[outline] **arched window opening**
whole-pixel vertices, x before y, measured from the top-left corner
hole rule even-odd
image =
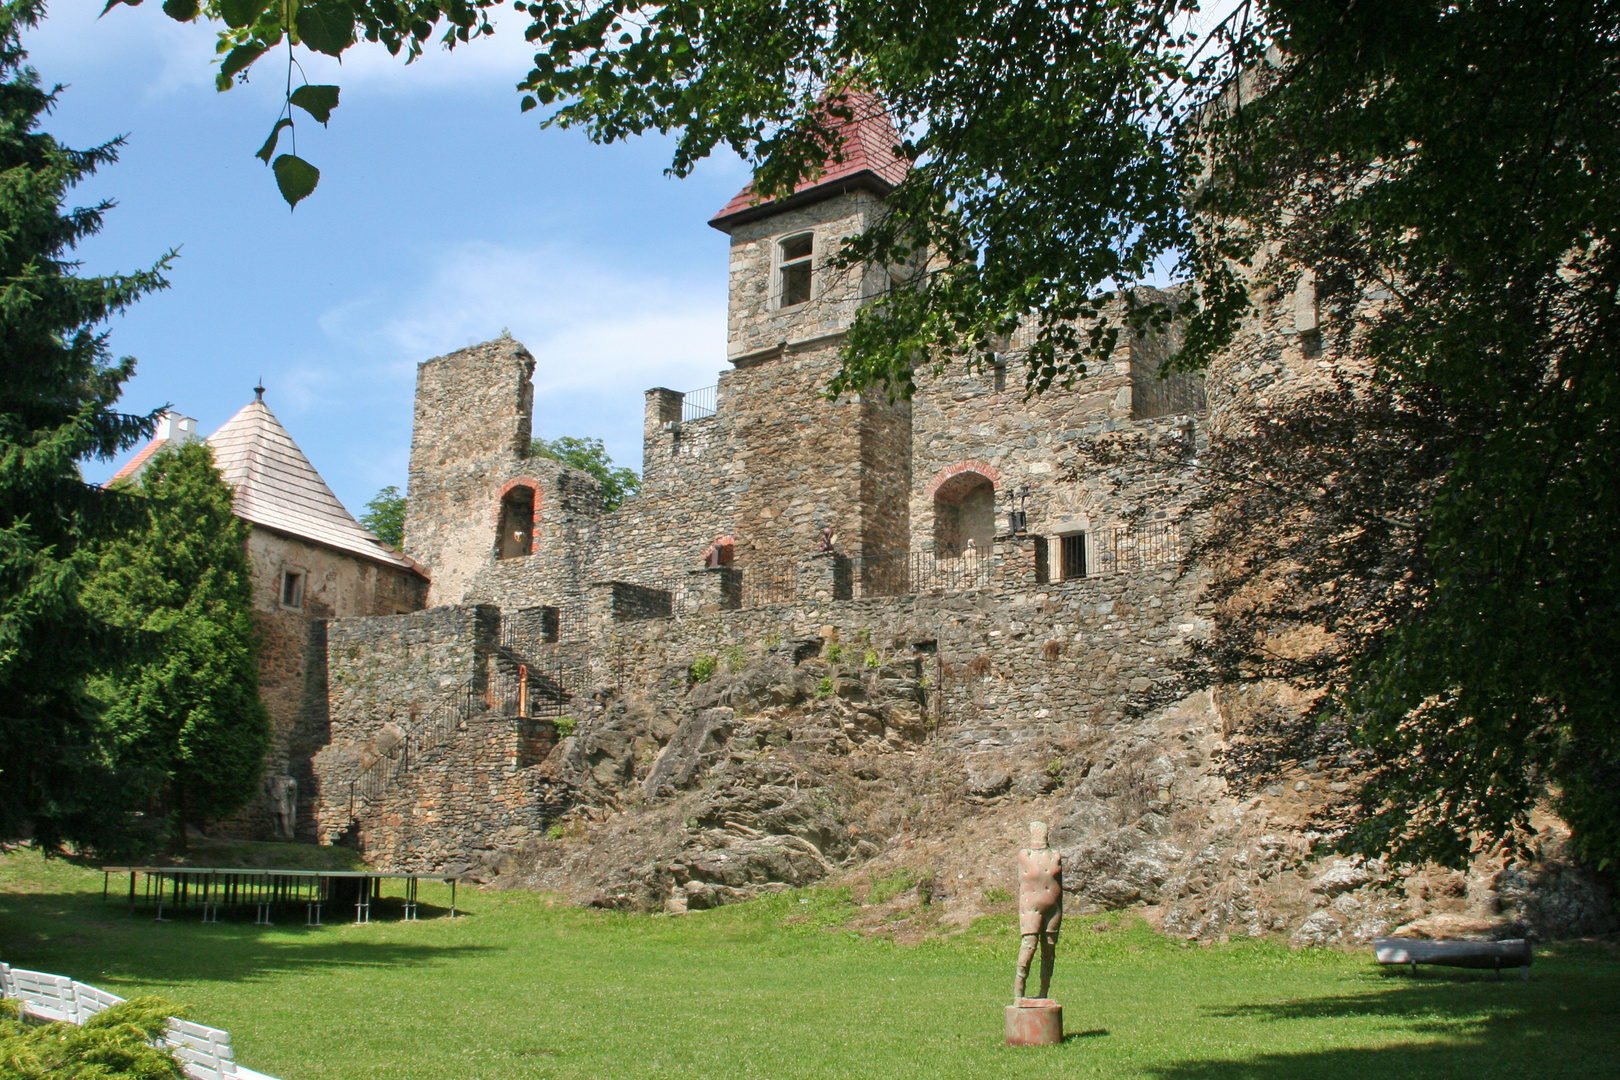
[[[971,549],[988,555],[995,532],[995,488],[991,480],[977,472],[962,472],[950,478],[938,487],[934,496],[934,516],[935,524],[934,549],[937,556],[956,557]]]
[[[811,299],[812,277],[813,234],[805,233],[783,239],[779,245],[779,284],[780,306],[784,308],[804,303]]]
[[[497,547],[497,557],[501,559],[523,557],[531,555],[535,512],[535,496],[533,488],[520,485],[514,487],[502,497],[500,524]]]

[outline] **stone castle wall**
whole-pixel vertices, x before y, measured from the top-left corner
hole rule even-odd
[[[492,712],[473,716],[454,738],[412,764],[409,782],[390,787],[378,798],[347,817],[345,841],[358,847],[373,865],[394,870],[441,870],[467,860],[467,854],[481,850],[519,848],[567,808],[566,793],[542,766],[556,745],[556,729],[552,721],[513,717]]]
[[[327,724],[326,619],[333,616],[389,616],[421,608],[428,585],[422,576],[256,526],[252,527],[247,546],[253,586],[252,608],[260,640],[258,655],[260,694],[269,715],[271,734],[259,791],[246,807],[230,820],[218,824],[215,831],[222,836],[257,839],[275,835],[276,821],[267,789],[272,777],[288,775],[299,783],[296,836],[313,837],[313,815],[318,801],[312,759],[330,738]],[[282,605],[282,576],[289,570],[303,575],[302,606]]]

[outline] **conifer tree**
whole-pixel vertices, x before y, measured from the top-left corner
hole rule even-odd
[[[120,803],[113,796],[110,733],[83,690],[108,642],[78,597],[93,538],[117,525],[118,496],[85,485],[77,464],[90,456],[108,458],[151,432],[158,414],[134,418],[114,410],[122,385],[134,373],[133,359],[111,360],[102,323],[146,293],[162,287],[167,257],[149,271],[110,277],[79,277],[72,249],[99,229],[110,202],[71,210],[64,205],[74,185],[116,159],[119,139],[89,150],[71,150],[37,128],[60,90],[43,91],[20,43],[20,32],[36,24],[44,8],[38,0],[0,2],[0,829],[8,836],[30,833],[47,848],[65,839],[107,843],[122,824]]]
[[[134,647],[93,686],[107,701],[107,720],[115,738],[117,769],[131,798],[172,819],[174,846],[184,848],[185,825],[224,816],[243,806],[256,790],[269,737],[268,719],[258,694],[255,631],[251,611],[251,570],[246,548],[248,526],[232,512],[233,493],[214,466],[211,449],[203,442],[158,454],[141,477],[141,527],[104,545],[98,569],[86,591],[86,601],[113,626],[129,631]]]

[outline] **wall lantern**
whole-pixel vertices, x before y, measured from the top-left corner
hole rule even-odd
[[[1027,534],[1027,515],[1025,505],[1030,494],[1030,487],[1026,483],[1015,490],[1008,489],[1008,535],[1022,536]]]

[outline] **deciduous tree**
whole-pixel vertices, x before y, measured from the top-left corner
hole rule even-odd
[[[384,542],[397,549],[401,548],[403,544],[405,515],[407,498],[401,494],[396,486],[390,485],[380,490],[376,496],[366,504],[366,512],[360,517],[359,522]]]
[[[611,511],[640,491],[641,478],[629,468],[615,467],[601,440],[592,438],[561,437],[553,440],[535,439],[531,445],[531,456],[541,456],[557,460],[586,472],[601,484],[604,509]]]

